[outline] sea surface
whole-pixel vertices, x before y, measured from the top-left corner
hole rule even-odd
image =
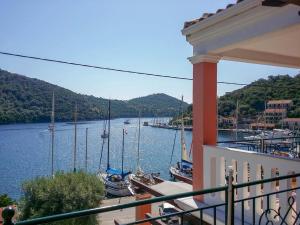
[[[47,123],[41,123],[37,124],[24,124],[0,125],[0,194],[6,194],[15,199],[19,199],[22,195],[22,183],[35,177],[40,176],[51,176],[51,138]],[[180,159],[180,132],[173,130],[141,126],[140,157],[140,162],[142,169],[146,172],[160,172],[162,178],[168,179],[169,175],[168,170],[170,163],[175,133],[176,135],[174,153],[172,161],[172,165]],[[106,139],[103,148],[103,156],[100,165],[100,159],[103,140],[100,136],[103,133],[104,121],[90,121],[92,122],[81,123],[77,125],[77,157],[76,170],[85,169],[86,135],[86,128],[88,128],[87,142],[88,166],[87,171],[95,173],[100,169],[105,170],[107,161],[107,141]],[[125,170],[135,171],[137,164],[137,152],[138,118],[130,119],[130,124],[126,125],[124,123],[125,119],[115,119],[111,121],[110,162],[110,166],[121,169],[122,129],[126,129],[125,142],[125,147],[124,166]],[[55,123],[54,166],[55,171],[73,171],[74,143],[74,125],[71,123]],[[221,132],[218,138],[219,141],[230,140],[234,140],[235,136],[232,132]],[[185,132],[187,148],[190,149],[192,136],[192,132],[187,131]],[[152,118],[141,118],[141,124],[145,121],[151,122]],[[162,118],[167,122],[168,118]]]

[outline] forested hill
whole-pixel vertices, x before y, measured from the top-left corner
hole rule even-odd
[[[289,99],[293,100],[294,105],[288,113],[288,117],[300,117],[300,74],[293,77],[286,75],[270,76],[266,79],[260,79],[240,89],[227,93],[223,96],[219,97],[218,102],[218,111],[219,115],[226,116],[233,116],[235,112],[237,100],[239,104],[239,119],[254,118],[263,112],[265,107],[265,101],[272,100],[285,99]],[[190,119],[185,123],[189,124],[191,123],[192,113],[192,104],[187,109],[185,113],[185,117]],[[175,121],[180,117],[177,117],[173,119]]]
[[[84,95],[75,93],[67,89],[51,84],[41,80],[30,78],[20,75],[11,73],[0,69],[0,123],[46,122],[50,121],[52,94],[54,90],[55,96],[55,121],[72,121],[76,102],[78,106],[78,120],[94,120],[106,118],[107,110],[108,100],[103,98],[99,98],[92,96]],[[141,116],[145,117],[150,116],[175,116],[181,104],[180,100],[165,94],[154,94],[147,96],[133,99],[128,101],[114,100],[111,101],[112,117],[136,117],[141,110]],[[184,107],[187,107],[188,103],[183,103]]]
[[[300,117],[300,74],[293,77],[286,75],[270,76],[266,79],[260,79],[242,88],[229,93],[227,93],[219,98],[219,103],[218,110],[219,114],[224,116],[233,115],[234,111],[236,107],[236,102],[239,101],[239,113],[244,117],[253,117],[264,110],[265,106],[265,101],[272,100],[285,99],[289,99],[293,100],[294,105],[288,114],[289,117]]]

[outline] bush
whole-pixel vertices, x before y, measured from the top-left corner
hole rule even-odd
[[[98,207],[104,195],[104,185],[97,176],[80,171],[76,173],[67,173],[59,172],[55,174],[54,178],[50,177],[40,177],[33,179],[35,180],[25,182],[22,186],[24,194],[20,204],[21,214],[21,219],[23,220],[31,218],[36,218],[51,215],[86,209]],[[90,217],[72,219],[58,222],[53,224],[74,224],[78,225],[85,224],[91,225],[98,224],[95,215],[89,216]]]
[[[1,194],[0,197],[0,207],[4,207],[15,204],[15,201],[10,198],[7,194]]]

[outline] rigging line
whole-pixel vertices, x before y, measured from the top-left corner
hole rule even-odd
[[[178,131],[176,128],[175,133],[172,147],[172,151],[171,158],[169,164],[169,168],[171,166],[174,153],[174,152],[176,141]]]
[[[170,160],[169,165],[169,169],[171,166],[174,153],[175,145],[177,136],[178,130],[176,129],[173,142],[172,151]],[[182,106],[183,102],[181,101],[179,109],[177,113],[177,118],[179,117],[180,113],[182,110]],[[178,122],[177,125],[178,127]],[[172,124],[173,126],[173,123]]]
[[[99,66],[73,62],[62,60],[53,59],[40,57],[24,55],[22,54],[18,54],[0,51],[0,54],[3,55],[18,57],[23,58],[36,60],[50,62],[64,64],[70,65],[77,66],[92,68],[96,69],[112,71],[126,73],[134,74],[139,75],[166,78],[184,80],[188,80],[192,82],[193,78],[184,77],[167,75],[144,72],[128,70],[109,67]],[[216,82],[219,84],[233,85],[242,86],[248,86],[246,85],[252,86],[266,88],[266,87],[277,88],[290,88],[299,90],[297,89],[299,88],[295,88],[288,86],[277,86],[265,85],[261,85],[242,83],[233,82],[221,81]]]

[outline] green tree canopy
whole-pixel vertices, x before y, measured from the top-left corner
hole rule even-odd
[[[15,201],[12,199],[6,194],[1,194],[0,197],[0,207],[4,207],[15,204]]]
[[[20,204],[21,214],[21,219],[23,220],[31,218],[35,218],[74,211],[98,207],[104,195],[104,186],[100,179],[96,175],[90,174],[81,171],[76,173],[66,173],[60,172],[56,173],[54,177],[38,177],[33,180],[25,182],[22,186],[24,194]],[[91,225],[98,224],[95,215],[88,217],[68,220],[60,222],[56,224],[87,224]]]

